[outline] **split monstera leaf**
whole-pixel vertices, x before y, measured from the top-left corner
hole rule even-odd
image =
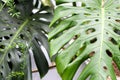
[[[33,10],[36,9],[40,2],[39,0],[36,0],[35,4],[33,6],[33,0],[3,0],[1,1],[0,2],[0,43],[0,80],[32,80],[32,77],[31,66],[29,50],[32,49],[32,50],[37,67],[39,72],[42,78],[45,74],[46,74],[49,68],[48,63],[45,56],[43,50],[42,52],[41,46],[42,46],[47,50],[45,51],[49,52],[49,48],[48,43],[47,36],[46,36],[49,31],[50,30],[48,26],[52,18],[52,15],[50,7],[44,6],[42,3],[39,9],[37,9],[37,12],[33,13]],[[18,13],[20,14],[15,14]]]
[[[90,62],[85,67],[79,75],[80,76],[76,79],[79,80],[86,80],[89,76],[90,80],[107,80],[108,78],[112,80],[116,80],[116,76],[113,67],[112,62],[114,61],[117,65],[120,70],[120,0],[56,0],[57,4],[61,4],[56,8],[54,17],[50,25],[53,29],[49,34],[50,48],[50,55],[53,60],[55,60],[57,68],[58,71],[63,80],[73,80],[74,77],[76,72],[82,63],[83,63],[88,59],[90,58]],[[70,2],[76,3],[80,1],[81,2],[81,6],[70,6],[60,5],[66,3],[72,3]]]

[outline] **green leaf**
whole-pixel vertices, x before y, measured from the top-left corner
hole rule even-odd
[[[29,57],[28,53],[28,49],[27,49],[28,47],[26,43],[27,41],[21,38],[22,34],[21,34],[22,32],[24,34],[23,30],[25,25],[27,25],[28,21],[29,20],[25,20],[23,23],[19,20],[14,19],[10,17],[8,13],[7,14],[6,9],[5,9],[0,12],[0,34],[1,32],[0,37],[0,65],[1,63],[0,67],[0,71],[1,75],[0,74],[0,79],[10,80],[17,79],[15,80],[27,79],[31,80],[31,68],[29,67],[32,67],[27,65],[30,65],[30,59],[27,57]],[[21,23],[21,25],[19,24],[17,23]],[[24,37],[27,38],[27,36]]]
[[[24,19],[24,16],[26,18],[27,17],[28,18],[32,13],[33,8],[34,8],[33,4],[33,0],[16,0],[18,1],[14,1],[16,5],[16,11],[17,9],[20,13],[20,17],[21,15]]]
[[[19,10],[21,13],[20,17],[12,17],[11,14],[8,13],[8,6],[4,6],[0,12],[0,80],[32,80],[31,63],[30,57],[29,50],[32,49],[37,67],[41,77],[43,77],[48,71],[48,63],[40,46],[42,46],[47,50],[45,51],[49,52],[48,40],[47,39],[47,34],[50,30],[48,26],[52,18],[52,14],[50,11],[52,10],[48,7],[42,6],[40,10],[37,11],[39,12],[33,13],[32,12],[33,8],[34,9],[31,4],[32,0],[29,2],[28,1],[29,0],[18,0],[18,2],[15,2],[15,9]],[[26,4],[26,5],[23,6],[23,4]],[[0,3],[3,4],[1,1]],[[27,2],[29,3],[27,4],[26,2]],[[44,10],[45,12],[45,13],[43,12]],[[49,12],[48,10],[49,8]],[[49,15],[49,19],[48,17]],[[29,13],[26,13],[27,12]]]
[[[34,56],[36,64],[42,78],[44,76],[48,70],[49,66],[48,68],[48,64],[46,60],[45,55],[44,55],[42,50],[41,49],[37,49],[40,47],[38,42],[35,40],[33,40],[33,48]]]
[[[86,80],[89,76],[91,80],[106,80],[111,77],[111,80],[116,80],[116,78],[113,67],[112,62],[113,60],[117,65],[120,70],[120,53],[120,25],[120,4],[119,0],[81,0],[82,4],[84,4],[85,5],[80,7],[78,6],[71,7],[69,6],[58,6],[55,11],[55,15],[52,21],[50,27],[54,26],[52,31],[50,32],[48,37],[50,42],[50,55],[52,58],[56,63],[57,69],[59,73],[62,78],[62,80],[72,80],[75,75],[76,72],[82,63],[86,61],[86,60],[90,58],[90,62],[85,67],[80,74],[77,80]],[[63,3],[68,2],[68,0],[59,0]],[[76,0],[71,0],[69,1],[74,2]]]

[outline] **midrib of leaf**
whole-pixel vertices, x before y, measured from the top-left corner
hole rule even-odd
[[[5,57],[7,53],[11,47],[14,41],[18,36],[19,34],[25,26],[29,21],[27,18],[17,31],[11,40],[9,45],[7,46],[3,55],[0,61],[0,65],[1,64]]]
[[[105,15],[104,4],[104,0],[102,0],[101,9],[101,29],[102,27],[101,31],[101,35],[100,39],[101,37],[100,46],[100,52],[99,65],[100,67],[100,62],[102,57],[102,53],[103,43],[104,33],[105,21],[104,23],[105,19]]]

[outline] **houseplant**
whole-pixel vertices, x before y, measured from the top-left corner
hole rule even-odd
[[[34,55],[35,60],[38,70],[40,73],[41,77],[43,77],[47,72],[49,68],[47,61],[43,53],[44,53],[41,48],[42,45],[49,53],[49,50],[48,43],[46,35],[49,31],[50,30],[48,26],[52,18],[52,9],[50,8],[51,4],[49,3],[46,4],[41,1],[37,0],[0,0],[0,80],[31,80],[32,78],[31,74],[32,74],[29,50],[31,49]],[[35,12],[32,11],[35,9],[37,8],[37,11]]]
[[[86,61],[86,60],[90,58],[90,62],[86,66],[80,74],[77,80],[86,80],[89,76],[90,80],[105,80],[109,79],[112,80],[116,80],[116,78],[113,67],[112,62],[114,61],[117,65],[120,70],[120,0],[56,0],[56,3],[59,4],[69,3],[73,3],[73,6],[68,6],[62,5],[58,6],[55,11],[54,17],[50,25],[50,27],[54,29],[50,32],[48,37],[50,42],[50,55],[51,57],[56,63],[57,68],[58,72],[62,78],[62,80],[72,80],[76,72],[82,63]],[[76,4],[77,2],[81,2],[81,6],[77,6]]]
[[[82,72],[78,78],[78,80],[84,80],[88,78],[88,77],[92,80],[107,80],[105,79],[117,80],[113,69],[112,63],[114,61],[120,69],[119,59],[120,53],[120,16],[120,0],[56,0],[57,6],[55,13],[54,18],[50,25],[52,30],[48,36],[50,43],[50,55],[52,59],[56,62],[57,69],[60,75],[63,80],[72,80],[76,72],[81,64],[85,61],[90,58],[89,64],[84,68]],[[29,53],[29,49],[33,50],[34,57],[39,71],[42,77],[47,73],[48,69],[48,64],[43,53],[45,53],[41,50],[40,46],[44,46],[49,53],[49,49],[46,35],[49,31],[48,26],[51,20],[52,15],[51,8],[49,8],[50,4],[49,4],[49,0],[40,0],[42,1],[37,0],[33,6],[33,0],[1,0],[0,3],[0,80],[31,80],[31,67]],[[39,3],[42,4],[38,11],[34,13],[31,11],[35,8],[38,7]],[[64,3],[73,3],[73,6],[65,6]],[[81,2],[81,6],[76,5],[77,2]],[[44,2],[44,1],[48,1],[48,2]]]

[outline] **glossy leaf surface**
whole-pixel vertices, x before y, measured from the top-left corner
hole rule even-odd
[[[43,77],[47,72],[49,68],[48,67],[48,63],[45,56],[43,51],[41,50],[41,46],[43,46],[49,53],[49,48],[47,38],[47,36],[46,36],[49,31],[50,30],[48,26],[50,22],[52,17],[51,10],[49,7],[41,5],[40,9],[38,9],[38,11],[34,13],[33,14],[33,10],[37,7],[34,5],[33,4],[33,0],[15,0],[14,2],[14,8],[12,7],[13,5],[8,4],[7,2],[5,3],[0,1],[2,8],[1,6],[0,17],[0,80],[31,80],[32,78],[31,65],[30,58],[29,49],[32,49],[37,67],[41,77]],[[20,14],[16,16],[12,16],[17,13],[19,12]],[[14,9],[15,11],[16,12],[12,11],[9,12],[10,9]]]
[[[108,78],[112,80],[116,80],[116,78],[112,64],[113,60],[117,65],[120,70],[120,21],[120,1],[118,0],[80,0],[82,4],[81,6],[64,6],[64,5],[57,7],[55,11],[55,15],[53,21],[52,21],[50,26],[54,28],[49,34],[50,48],[50,55],[56,62],[57,68],[59,73],[62,78],[62,80],[73,80],[73,76],[74,77],[76,72],[80,66],[83,62],[90,58],[90,61],[82,71],[79,76],[77,80],[86,80],[89,76],[91,80],[107,80]],[[57,0],[59,4],[60,3],[69,2],[68,0]],[[70,2],[72,2],[77,1],[75,0],[70,0]]]

